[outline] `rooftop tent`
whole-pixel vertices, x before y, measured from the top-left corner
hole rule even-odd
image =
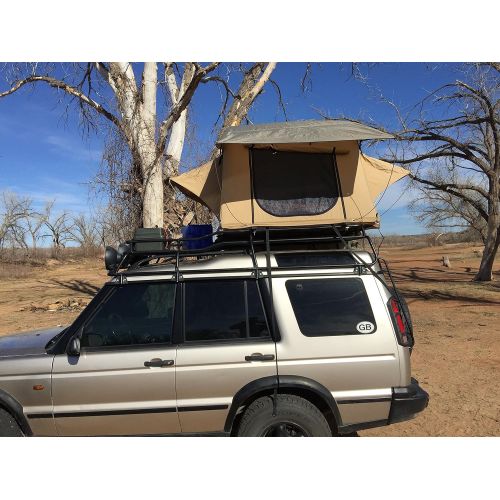
[[[255,226],[292,226],[343,223],[360,224],[370,227],[378,226],[378,217],[374,203],[377,198],[387,187],[408,174],[407,170],[360,153],[358,141],[366,139],[381,139],[392,138],[389,134],[355,122],[344,120],[322,120],[290,122],[228,128],[217,142],[222,151],[219,157],[170,180],[185,194],[204,204],[218,216],[222,229],[236,229]]]

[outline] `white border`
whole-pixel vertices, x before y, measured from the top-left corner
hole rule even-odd
[[[3,2],[1,10],[0,61],[44,60],[151,60],[404,61],[499,60],[498,30],[499,2],[481,0],[475,2],[422,0],[413,3],[396,0],[333,2],[315,0],[301,1],[253,0],[247,3],[232,0],[175,2],[116,0],[88,0],[81,2],[31,0],[20,2]],[[317,497],[426,499],[431,498],[497,498],[498,438],[433,439],[415,438],[308,440],[297,441],[195,439],[12,439],[0,438],[0,485],[2,498],[66,499],[189,498],[307,499]]]
[[[1,498],[66,499],[181,499],[284,499],[345,498],[418,500],[440,498],[488,499],[498,497],[497,478],[499,442],[497,438],[472,439],[468,438],[352,438],[292,440],[201,438],[51,438],[16,439],[2,438],[0,444]]]
[[[498,60],[499,53],[497,24],[500,17],[499,3],[491,0],[475,0],[472,4],[463,0],[421,0],[417,3],[394,0],[331,2],[327,0],[290,1],[254,0],[247,2],[224,0],[174,2],[146,0],[87,0],[83,2],[25,0],[21,2],[3,2],[1,10],[0,60],[12,61],[33,60],[71,61],[95,59],[106,60],[123,58],[130,61],[153,60],[210,60],[233,61],[264,60],[291,61],[459,61]]]

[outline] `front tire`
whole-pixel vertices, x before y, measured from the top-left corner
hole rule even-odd
[[[276,415],[273,416],[273,396],[268,396],[257,399],[247,408],[243,415],[237,432],[237,436],[254,437],[332,437],[332,432],[326,419],[317,407],[305,399],[294,395],[286,394],[278,394],[276,404]]]
[[[24,435],[20,427],[16,421],[11,414],[4,409],[0,408],[0,437],[21,437]]]

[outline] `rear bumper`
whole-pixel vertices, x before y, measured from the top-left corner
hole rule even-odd
[[[429,394],[419,386],[418,381],[412,378],[411,380],[411,384],[405,387],[392,388],[392,396],[391,407],[388,420],[388,424],[390,424],[407,420],[414,418],[416,414],[424,410],[427,406],[429,401]]]
[[[418,381],[412,378],[410,385],[403,387],[392,388],[392,395],[390,405],[389,417],[387,419],[347,425],[339,427],[339,434],[343,435],[348,434],[362,430],[388,425],[394,423],[412,419],[420,412],[424,410],[427,406],[429,401],[429,394],[419,386]]]

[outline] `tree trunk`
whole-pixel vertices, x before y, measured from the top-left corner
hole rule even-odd
[[[144,62],[142,97],[142,102],[136,115],[132,116],[133,128],[135,132],[135,141],[137,145],[138,154],[141,159],[141,166],[143,177],[143,227],[148,228],[158,227],[162,229],[164,220],[163,213],[163,178],[161,164],[161,155],[157,152],[156,141],[156,109],[157,87],[157,65],[153,62]]]
[[[180,118],[173,124],[168,144],[166,150],[166,161],[164,170],[165,172],[165,177],[168,179],[173,176],[178,175],[178,170],[184,145],[186,129],[186,110],[181,113]]]
[[[164,219],[163,214],[163,202],[164,198],[163,187],[163,177],[161,165],[159,160],[156,160],[151,167],[147,168],[147,173],[144,177],[143,192],[143,227],[148,228],[152,228],[156,227],[163,228],[163,223]]]
[[[187,110],[184,110],[181,114],[179,119],[173,124],[168,144],[166,148],[166,156],[165,163],[163,167],[164,196],[164,200],[166,215],[165,225],[167,227],[172,224],[172,219],[176,217],[173,209],[176,205],[176,193],[168,181],[173,176],[178,175],[180,162],[185,140],[187,120]]]
[[[491,281],[493,277],[492,274],[494,261],[499,248],[500,240],[499,218],[497,215],[497,229],[493,232],[490,231],[490,225],[493,226],[493,220],[488,226],[488,234],[484,250],[483,251],[480,267],[478,273],[474,276],[474,281]]]
[[[479,270],[473,281],[491,281],[492,277],[493,266],[500,242],[500,184],[495,171],[490,178],[488,217],[488,221],[486,239],[485,245]]]
[[[240,125],[242,121],[247,115],[251,107],[267,82],[270,78],[272,73],[276,67],[277,63],[273,62],[266,63],[260,62],[252,66],[249,71],[245,73],[234,100],[225,118],[219,133],[219,138],[226,128]],[[219,147],[213,147],[211,155],[211,159],[215,159],[219,153]]]
[[[248,113],[251,106],[269,79],[276,66],[275,62],[266,63],[258,63],[245,75],[238,91],[238,97],[234,102],[224,121],[221,133],[226,127],[233,126],[239,126]]]

